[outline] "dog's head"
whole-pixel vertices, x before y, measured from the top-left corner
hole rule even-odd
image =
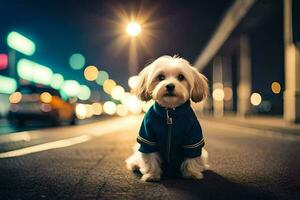
[[[141,100],[146,101],[152,99],[158,102],[161,106],[169,108],[174,108],[179,106],[191,98],[195,102],[199,102],[207,96],[207,92],[208,86],[206,77],[200,73],[194,68],[190,65],[188,61],[182,58],[176,57],[166,56],[162,56],[157,59],[142,70],[139,75],[139,82],[135,92]]]

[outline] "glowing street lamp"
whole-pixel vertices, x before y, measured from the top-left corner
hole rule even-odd
[[[134,37],[138,36],[140,34],[141,30],[141,25],[139,23],[135,22],[130,22],[127,26],[126,31],[129,36]]]

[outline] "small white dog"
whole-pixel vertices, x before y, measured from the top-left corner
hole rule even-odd
[[[203,170],[209,167],[207,160],[208,156],[207,151],[203,148],[204,144],[201,127],[190,105],[190,99],[195,102],[199,102],[206,97],[208,88],[207,79],[195,69],[183,58],[167,56],[161,56],[142,70],[139,75],[139,83],[137,87],[136,92],[141,100],[146,101],[152,99],[156,102],[145,115],[137,139],[138,144],[134,147],[134,153],[126,161],[127,168],[132,171],[139,170],[143,175],[141,180],[148,181],[156,181],[160,180],[162,174],[169,176],[176,176],[181,174],[183,177],[190,178],[201,179]]]

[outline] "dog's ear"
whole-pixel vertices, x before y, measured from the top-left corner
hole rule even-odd
[[[150,66],[148,65],[139,73],[138,78],[138,82],[137,87],[133,90],[134,94],[138,96],[142,101],[147,101],[151,100],[151,96],[147,90],[147,85],[148,73],[150,69]]]
[[[192,101],[197,102],[199,102],[206,98],[208,94],[208,87],[207,78],[199,72],[198,71],[198,70],[191,66],[194,78],[194,85],[192,86],[191,97]]]

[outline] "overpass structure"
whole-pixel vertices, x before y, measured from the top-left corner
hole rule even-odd
[[[212,97],[207,101],[207,106],[212,108],[215,116],[222,116],[225,111],[234,111],[240,116],[244,117],[254,112],[258,113],[273,114],[281,114],[287,122],[296,123],[300,122],[300,57],[299,34],[299,28],[296,21],[300,11],[299,1],[293,0],[281,0],[277,1],[267,0],[235,0],[227,11],[217,27],[214,33],[196,60],[194,66],[208,75],[211,81]]]

